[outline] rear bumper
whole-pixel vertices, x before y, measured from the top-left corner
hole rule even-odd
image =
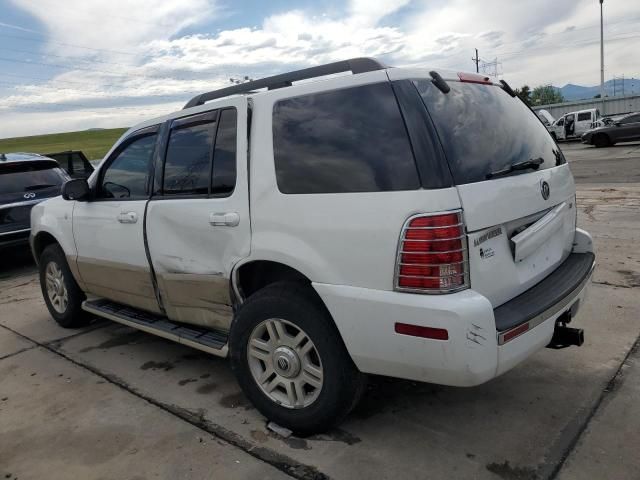
[[[591,260],[587,273],[563,295],[554,294],[553,299],[541,299],[538,287],[549,279],[553,282],[560,281],[560,276],[548,277],[533,288],[510,302],[521,299],[512,305],[525,305],[522,297],[534,291],[529,300],[538,302],[537,307],[526,310],[531,317],[522,316],[522,312],[518,312],[519,323],[536,321],[528,330],[500,343],[500,333],[496,328],[496,320],[503,314],[494,309],[487,298],[471,289],[448,295],[423,295],[314,283],[314,287],[327,306],[356,365],[362,372],[455,386],[474,386],[485,382],[505,372],[548,344],[553,334],[557,318],[569,309],[575,314],[584,301],[593,269],[593,253],[571,255],[588,255]],[[448,330],[448,340],[427,339],[395,333],[394,326],[396,322]]]

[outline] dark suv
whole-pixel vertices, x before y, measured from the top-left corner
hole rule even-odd
[[[11,246],[23,244],[28,244],[30,229],[30,213],[32,206],[43,200],[60,195],[61,185],[70,178],[55,160],[35,154],[19,153],[0,154],[0,249]]]

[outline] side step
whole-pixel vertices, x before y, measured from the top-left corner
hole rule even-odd
[[[228,353],[228,334],[196,326],[177,323],[171,321],[165,317],[120,304],[101,298],[94,300],[85,300],[82,305],[83,310],[93,314],[122,324],[152,334],[222,357],[226,357]]]

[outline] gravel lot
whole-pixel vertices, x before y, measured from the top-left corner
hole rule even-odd
[[[99,478],[103,479],[192,478],[401,478],[560,479],[607,478],[640,478],[640,353],[637,347],[640,330],[640,305],[637,299],[640,270],[640,143],[597,149],[578,144],[563,145],[578,184],[579,224],[594,235],[599,260],[589,298],[575,324],[585,329],[585,346],[557,351],[544,350],[498,379],[471,390],[373,377],[364,400],[338,431],[309,438],[282,438],[266,428],[265,421],[243,397],[225,361],[116,324],[99,321],[80,331],[61,330],[50,318],[42,301],[35,271],[27,252],[3,252],[0,274],[0,478]]]

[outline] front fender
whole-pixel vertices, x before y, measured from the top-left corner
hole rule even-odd
[[[77,252],[73,236],[72,221],[73,208],[76,202],[63,200],[62,197],[57,197],[38,204],[34,206],[31,212],[31,227],[30,242],[36,263],[38,260],[35,249],[38,238],[42,235],[51,236],[60,245],[66,256],[71,272],[82,289],[82,280],[77,271],[76,260]]]

